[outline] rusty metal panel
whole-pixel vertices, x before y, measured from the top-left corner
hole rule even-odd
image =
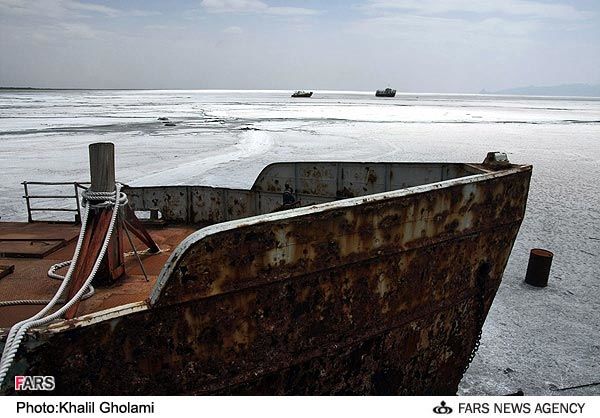
[[[338,180],[338,184],[336,192],[339,197],[352,197],[380,193],[389,190],[386,176],[389,170],[389,164],[340,163]]]
[[[485,173],[487,171],[473,167],[471,167],[467,164],[441,164],[442,174],[442,181],[450,179],[472,175]]]
[[[187,220],[189,215],[188,210],[188,203],[187,188],[184,186],[178,186],[176,187],[163,187],[150,191],[146,191],[144,200],[147,205],[150,202],[155,207],[159,209],[162,214],[163,219],[176,221],[183,220]]]
[[[294,189],[296,193],[316,196],[335,197],[337,193],[337,175],[338,163],[321,162],[323,163],[296,163],[296,181]]]
[[[302,206],[319,204],[342,198],[370,195],[386,191],[455,178],[472,174],[464,169],[462,164],[417,164],[318,162],[314,163],[283,163],[273,164],[264,169],[250,191],[246,190],[195,186],[153,187],[138,187],[125,189],[134,210],[160,210],[165,220],[176,222],[186,222],[206,225],[268,213],[281,209],[284,184],[289,183]]]
[[[254,191],[283,193],[285,184],[289,184],[293,188],[295,193],[322,196],[335,197],[337,189],[338,163],[324,162],[313,162],[309,163],[278,163],[267,166],[259,175],[252,188]]]
[[[191,204],[193,215],[190,221],[193,223],[216,223],[226,221],[225,208],[225,202],[224,189],[208,187],[198,187],[191,187],[190,195],[191,197]]]
[[[183,222],[188,220],[188,199],[186,186],[166,186],[164,187],[127,187],[124,191],[128,196],[131,205],[134,210],[159,210],[164,220],[170,221]]]
[[[302,194],[336,197],[338,178],[338,163],[326,162],[311,162],[309,163],[278,163],[267,166],[259,175],[252,188],[252,190],[264,192],[276,192],[281,193],[284,191],[286,183],[290,185],[296,193]]]
[[[261,192],[256,194],[258,205],[258,209],[257,214],[266,214],[281,210],[283,202],[283,197],[281,193],[275,193]],[[301,206],[309,206],[334,201],[334,198],[299,194],[295,194],[296,198],[301,202]]]
[[[135,210],[141,211],[142,210],[148,210],[150,209],[145,207],[144,198],[145,191],[146,187],[133,187],[125,186],[122,190],[127,196],[128,202],[131,207]]]
[[[278,163],[270,165],[261,172],[251,190],[266,192],[283,192],[285,183],[289,184],[297,193],[334,198],[342,198],[362,196],[437,182],[485,172],[472,167],[468,171],[464,164],[416,163],[363,163],[341,162],[308,162],[304,163]]]
[[[257,215],[271,213],[282,209],[283,199],[282,193],[258,192],[255,194],[257,201]],[[336,199],[329,197],[323,197],[310,195],[296,194],[296,198],[300,201],[300,206],[309,206],[333,201]]]
[[[239,219],[253,216],[257,214],[256,205],[257,205],[256,198],[256,194],[247,190],[235,190],[231,189],[226,191],[226,219],[229,220]]]
[[[282,207],[283,201],[282,192],[256,192],[257,206],[257,214],[265,214],[274,212]]]
[[[128,188],[126,192],[130,198],[130,204],[134,210],[160,210],[165,221],[210,224],[256,215],[256,205],[255,198],[249,190],[241,190],[196,186],[170,186],[168,187],[144,187]]]
[[[0,257],[35,258],[43,258],[49,254],[65,246],[69,241],[60,238],[54,239],[3,239],[0,235]]]
[[[416,186],[422,184],[438,182],[443,180],[442,174],[443,170],[441,165],[409,164],[398,164],[391,167],[389,180],[391,189],[398,189]]]
[[[295,190],[296,168],[295,163],[274,163],[276,164],[271,164],[263,169],[257,178],[252,188],[252,190],[264,192],[275,192],[279,193],[283,192],[286,183],[290,184]]]
[[[281,207],[282,193],[268,193],[263,196],[257,192],[247,190],[194,186],[183,186],[181,187],[140,187],[127,189],[128,196],[132,196],[130,203],[134,210],[160,210],[165,220],[175,222],[184,222],[196,224],[213,224],[231,220],[254,216],[261,213],[269,213]],[[324,200],[310,199],[311,202],[321,202]],[[179,199],[172,198],[177,195]]]

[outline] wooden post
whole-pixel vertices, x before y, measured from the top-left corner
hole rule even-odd
[[[97,192],[113,192],[115,189],[115,164],[114,143],[94,143],[89,146],[90,171],[91,183],[90,190]],[[106,258],[103,263],[94,282],[97,284],[109,284],[115,281],[124,274],[123,227],[123,209],[121,208],[116,223],[114,232],[107,249]]]
[[[90,169],[91,183],[90,190],[97,192],[109,192],[114,191],[115,183],[114,143],[94,143],[89,145],[89,153]]]
[[[94,143],[89,146],[90,171],[91,183],[90,190],[96,192],[113,192],[115,189],[115,166],[114,143]],[[108,284],[117,280],[120,276],[124,274],[123,237],[123,232],[122,225],[123,219],[121,210],[117,219],[114,232],[108,247],[105,259],[95,281],[96,284]],[[105,211],[108,209],[102,209],[99,211]]]
[[[73,277],[67,293],[67,299],[72,298],[81,287],[91,272],[94,264],[101,250],[105,238],[109,228],[112,211],[112,207],[90,208],[87,228],[79,259],[73,271]],[[90,173],[91,181],[90,191],[97,192],[111,192],[115,190],[114,143],[94,143],[89,146]],[[122,211],[120,210],[111,239],[104,258],[93,282],[94,286],[112,283],[125,273],[124,267],[122,217]],[[79,303],[75,303],[64,316],[68,319],[75,317]]]

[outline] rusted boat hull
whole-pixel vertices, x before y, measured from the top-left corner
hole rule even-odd
[[[12,374],[55,375],[57,394],[454,394],[469,360],[486,316],[498,288],[524,213],[531,172],[530,166],[512,166],[501,171],[485,170],[477,176],[466,176],[430,184],[324,203],[299,209],[219,223],[200,229],[179,245],[165,265],[149,300],[55,324],[30,335],[12,370]],[[198,211],[189,210],[186,216],[197,216]]]

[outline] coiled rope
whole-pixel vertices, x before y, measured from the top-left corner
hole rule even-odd
[[[16,323],[9,331],[0,362],[0,388],[2,386],[19,348],[26,333],[29,329],[47,324],[59,318],[76,303],[93,291],[91,284],[98,270],[105,255],[115,227],[120,205],[126,205],[128,196],[121,192],[122,184],[116,183],[115,192],[94,192],[87,190],[82,193],[82,203],[84,211],[80,233],[72,260],[56,264],[47,272],[49,276],[58,279],[62,279],[62,283],[57,291],[42,310],[32,317]],[[54,313],[46,315],[56,304],[60,302],[60,298],[71,281],[74,268],[79,258],[84,237],[86,233],[88,219],[91,207],[104,208],[113,206],[113,211],[108,230],[99,254],[89,275],[76,294]],[[55,273],[55,271],[68,265],[69,269],[64,277]],[[19,301],[7,301],[10,302],[21,302]]]

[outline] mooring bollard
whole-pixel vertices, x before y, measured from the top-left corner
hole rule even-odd
[[[536,248],[531,250],[525,280],[526,283],[538,287],[547,287],[553,256],[553,253],[547,250]]]

